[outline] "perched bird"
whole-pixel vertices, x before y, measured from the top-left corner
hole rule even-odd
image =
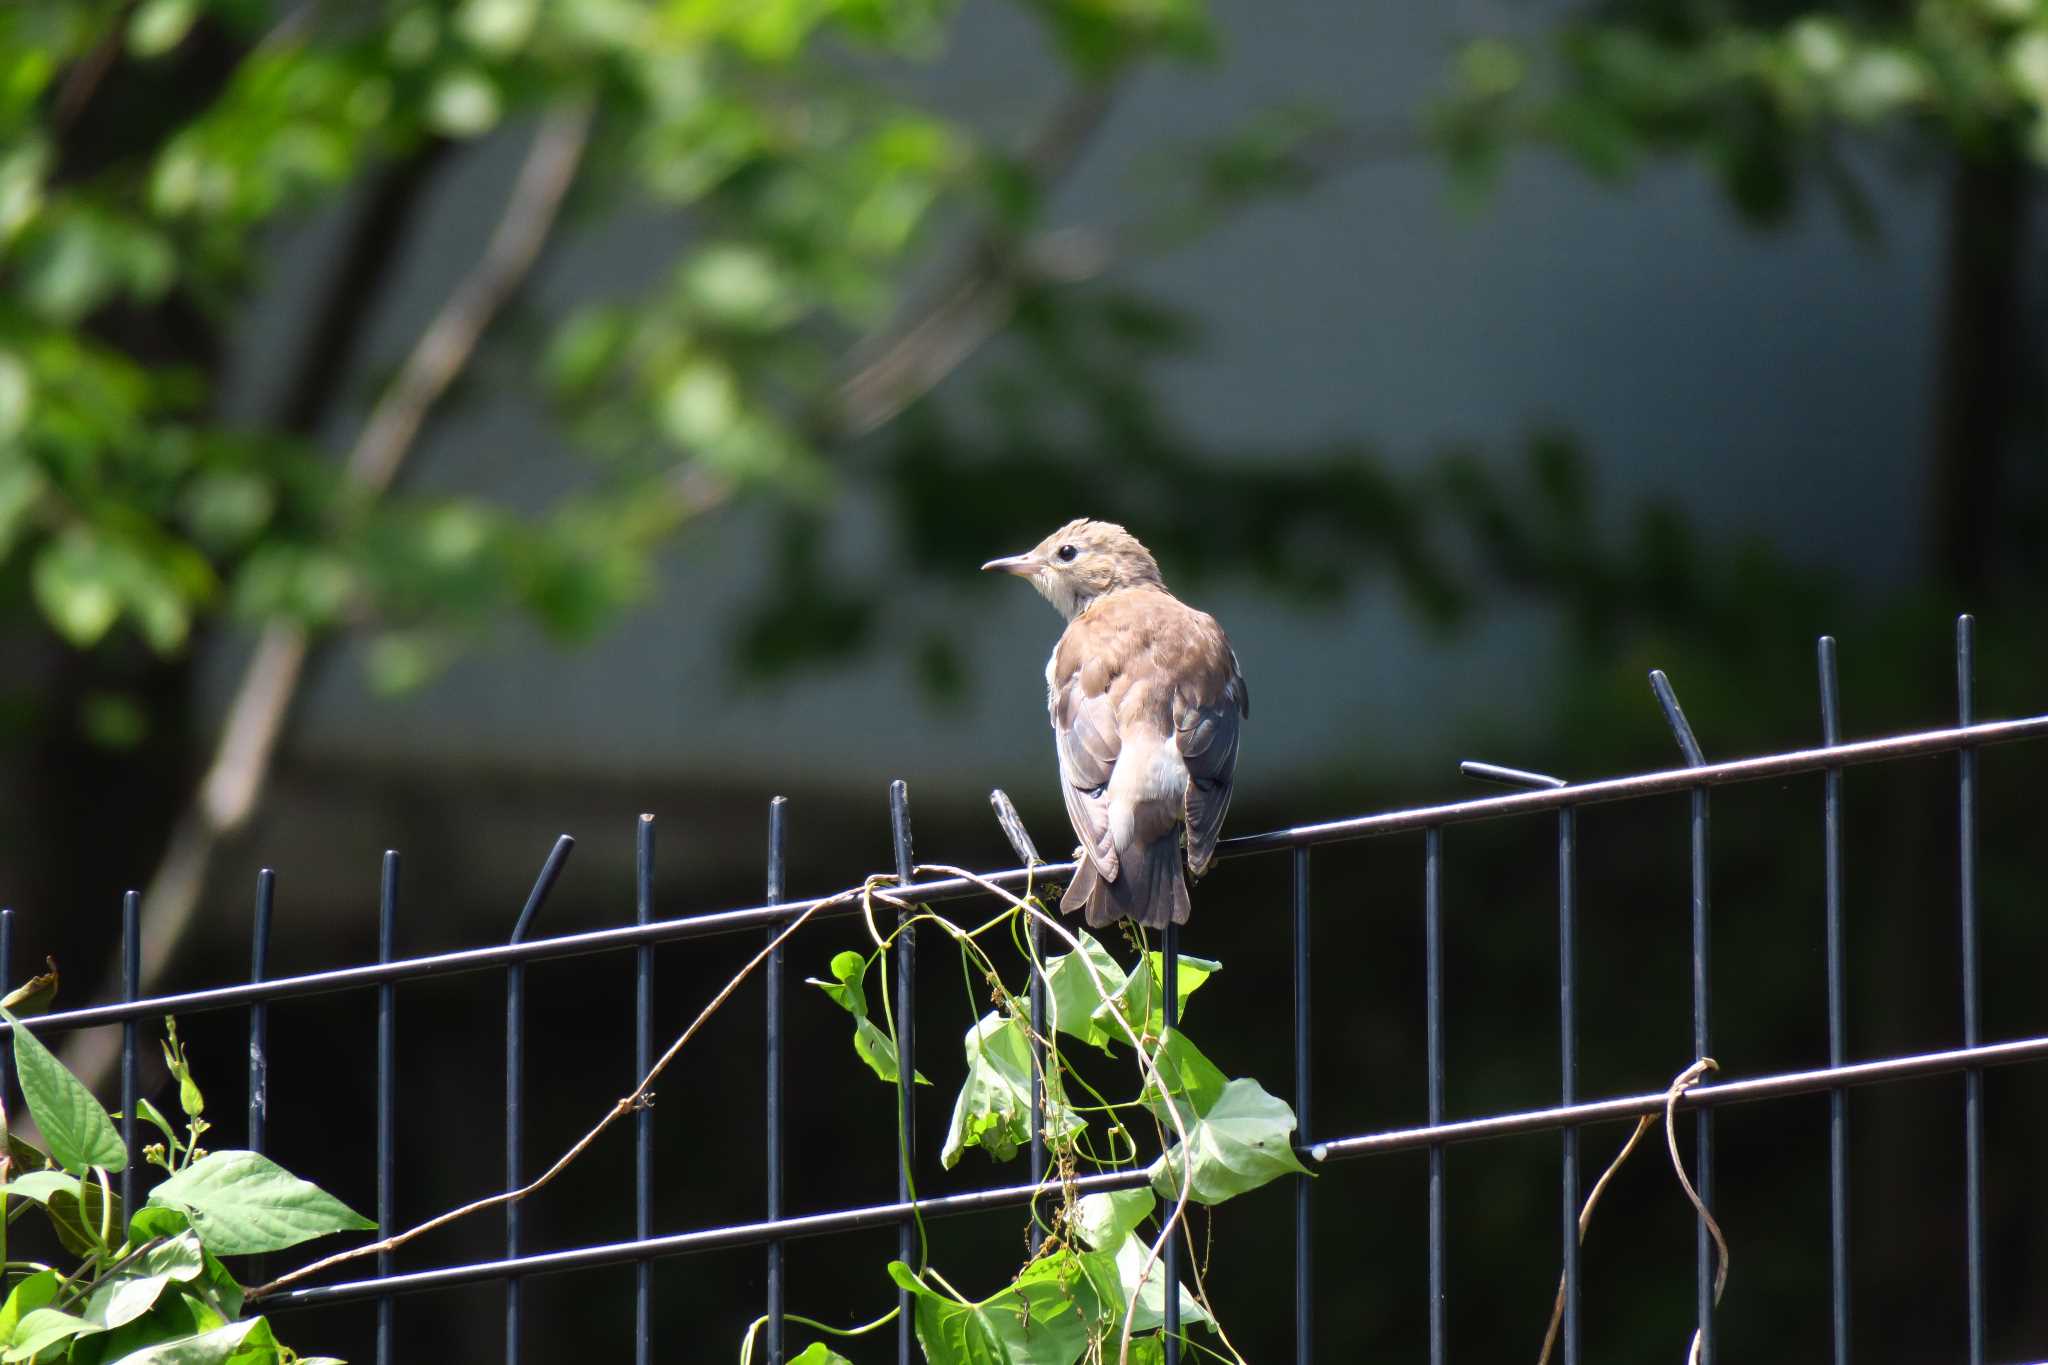
[[[1087,924],[1100,927],[1124,916],[1154,929],[1187,921],[1190,905],[1180,859],[1196,877],[1207,871],[1231,795],[1241,718],[1250,715],[1248,694],[1240,666],[1224,632],[1212,617],[1180,602],[1164,585],[1154,557],[1120,525],[1079,518],[1027,553],[991,561],[982,568],[1027,577],[1069,622],[1047,665],[1048,701],[1067,811],[1080,844],[1076,875],[1060,904],[1066,914],[1085,907]]]

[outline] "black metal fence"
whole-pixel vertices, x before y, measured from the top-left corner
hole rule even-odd
[[[1661,1112],[1665,1091],[1586,1100],[1577,1092],[1577,812],[1588,805],[1690,793],[1692,1028],[1696,1058],[1711,1053],[1710,792],[1717,787],[1812,773],[1823,774],[1828,1066],[1703,1084],[1684,1093],[1676,1107],[1698,1112],[1693,1177],[1709,1206],[1714,1199],[1714,1112],[1719,1106],[1824,1092],[1829,1095],[1830,1302],[1835,1362],[1850,1360],[1847,1089],[1957,1072],[1966,1078],[1957,1138],[1963,1150],[1968,1361],[1984,1363],[1983,1069],[2048,1059],[2048,1035],[1986,1043],[1981,1036],[1977,876],[1978,748],[2048,738],[2048,715],[1981,724],[1974,717],[1973,624],[1964,616],[1956,632],[1957,726],[1852,743],[1841,740],[1833,639],[1818,643],[1823,747],[1724,762],[1707,762],[1663,674],[1651,677],[1686,767],[1579,784],[1490,764],[1465,764],[1468,775],[1529,790],[1236,837],[1218,847],[1221,858],[1287,853],[1292,871],[1294,1096],[1300,1156],[1318,1167],[1418,1148],[1428,1153],[1429,1361],[1445,1361],[1444,1148],[1540,1131],[1560,1134],[1559,1221],[1566,1298],[1559,1355],[1568,1364],[1580,1357],[1580,1126]],[[377,963],[273,979],[265,973],[275,880],[267,869],[258,878],[249,981],[149,999],[135,998],[138,897],[123,903],[128,988],[122,1002],[46,1015],[37,1030],[122,1026],[122,1133],[133,1151],[138,1025],[144,1017],[244,1008],[249,1032],[248,1145],[261,1151],[266,1141],[269,1003],[327,992],[374,991],[377,999],[376,1212],[381,1227],[394,1230],[396,987],[407,981],[494,969],[505,972],[506,1189],[524,1185],[525,966],[535,961],[609,952],[632,957],[637,1075],[653,1065],[654,945],[717,935],[778,933],[822,901],[784,899],[785,819],[781,798],[770,804],[766,895],[762,905],[661,921],[653,918],[654,819],[640,817],[633,925],[531,940],[526,932],[562,870],[572,840],[557,841],[506,944],[402,959],[392,949],[401,871],[397,852],[385,854],[380,891],[380,951]],[[1851,1063],[1845,1053],[1841,771],[1851,766],[1954,753],[1962,1047]],[[1556,814],[1559,1059],[1558,1103],[1551,1108],[1450,1119],[1444,1113],[1441,897],[1445,827],[1547,812]],[[1424,832],[1427,1120],[1423,1127],[1350,1134],[1323,1133],[1315,1124],[1310,1053],[1311,854],[1323,845],[1413,831]],[[652,1113],[635,1115],[635,1236],[628,1241],[543,1251],[522,1248],[519,1204],[505,1207],[502,1258],[394,1273],[387,1253],[371,1276],[280,1291],[264,1301],[267,1310],[363,1301],[375,1304],[378,1365],[393,1360],[393,1303],[398,1296],[494,1281],[504,1286],[507,1362],[520,1358],[522,1276],[593,1267],[632,1267],[636,1278],[635,1361],[655,1359],[650,1261],[751,1245],[765,1249],[768,1360],[781,1361],[784,1242],[880,1227],[901,1228],[903,1259],[913,1260],[912,1208],[900,1172],[898,1202],[788,1214],[783,1208],[785,967],[780,949],[765,960],[766,1163],[760,1221],[657,1233],[652,1224],[654,1165]],[[1318,1276],[1310,1237],[1315,1182],[1295,1179],[1295,1359],[1311,1360]],[[907,792],[899,782],[890,791],[897,875],[912,901],[935,902],[988,894],[957,876],[916,881]],[[1043,1148],[1034,1142],[1030,1182],[922,1199],[915,1208],[926,1219],[1029,1204],[1045,1178]],[[914,946],[896,955],[903,1105],[914,1105]],[[1702,1221],[1696,1244],[1700,1360],[1714,1359],[1711,1247]],[[988,881],[1009,888],[1071,872],[1071,863],[989,873]],[[1081,1177],[1082,1192],[1144,1184],[1143,1171]],[[0,910],[0,979],[10,979],[14,912]],[[907,1311],[899,1324],[897,1355],[906,1364],[916,1353]],[[817,919],[858,913],[847,904],[826,908]],[[132,1196],[132,1162],[122,1192]]]

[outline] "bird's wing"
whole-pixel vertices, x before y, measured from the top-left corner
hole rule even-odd
[[[1113,701],[1106,688],[1089,692],[1087,669],[1059,667],[1064,650],[1055,655],[1053,668],[1049,669],[1050,709],[1062,781],[1062,793],[1071,824],[1085,856],[1104,880],[1115,880],[1120,861],[1110,831],[1108,783],[1121,748]]]
[[[1198,876],[1204,873],[1212,857],[1232,794],[1241,719],[1249,713],[1249,695],[1233,651],[1225,643],[1222,650],[1229,660],[1227,680],[1213,696],[1197,704],[1180,707],[1175,718],[1177,746],[1190,777],[1185,796],[1186,856],[1189,869]]]

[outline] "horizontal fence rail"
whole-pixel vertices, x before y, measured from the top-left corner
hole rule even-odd
[[[1281,829],[1219,842],[1216,857],[1229,858],[1283,849],[1318,846],[1564,808],[1633,799],[1873,763],[2048,738],[2048,714],[2014,720],[1911,733],[1873,740],[1562,786]],[[812,912],[828,898],[819,897],[730,910],[267,979],[41,1015],[33,1023],[38,1032],[106,1025],[165,1014],[212,1010],[506,966],[768,928]],[[987,893],[975,879],[947,877],[886,887],[892,895],[920,902],[942,902]],[[982,880],[1013,891],[1033,882],[1061,882],[1074,871],[1070,860],[980,874]],[[819,920],[859,915],[858,903],[825,909]],[[0,1019],[0,1037],[13,1027]]]
[[[270,1307],[312,1306],[464,1285],[514,1276],[627,1264],[649,1257],[677,1256],[898,1225],[915,1211],[928,1219],[1017,1207],[1070,1187],[1085,1195],[1146,1185],[1149,1174],[1141,1168],[1126,1172],[1081,1176],[1068,1183],[1005,1186],[899,1202],[685,1232],[651,1238],[283,1291],[261,1301]],[[1678,1096],[1677,1110],[1687,1112],[1882,1083],[2048,1059],[2048,1036],[1828,1068],[1783,1073],[1695,1087]],[[1323,1163],[1633,1119],[1664,1112],[1669,1093],[1660,1091],[1597,1101],[1336,1139],[1296,1148],[1301,1158]]]
[[[1962,1289],[1969,1361],[1981,1365],[1985,1352],[1982,1075],[1987,1069],[2048,1061],[2048,1035],[1985,1043],[1981,1036],[1978,905],[1978,752],[1989,746],[2048,739],[2048,714],[1984,724],[1974,722],[1974,626],[1966,616],[1956,632],[1959,725],[1855,742],[1841,741],[1834,640],[1818,645],[1821,746],[1730,761],[1708,761],[1663,673],[1650,680],[1685,766],[1579,784],[1496,764],[1466,763],[1466,775],[1518,791],[1274,830],[1222,841],[1217,857],[1291,853],[1292,1053],[1298,1156],[1319,1165],[1414,1150],[1428,1154],[1428,1361],[1447,1360],[1445,1148],[1530,1134],[1558,1133],[1562,1266],[1558,1360],[1578,1365],[1580,1129],[1677,1110],[1698,1114],[1692,1165],[1704,1203],[1713,1200],[1713,1112],[1726,1105],[1828,1094],[1829,1310],[1834,1365],[1849,1364],[1848,1093],[1855,1088],[1956,1073],[1964,1076]],[[1820,774],[1828,1066],[1587,1101],[1579,1094],[1578,811],[1593,804],[1687,796],[1692,1047],[1705,1066],[1710,1043],[1710,793],[1720,786]],[[564,835],[548,856],[506,942],[410,958],[396,955],[399,855],[386,853],[379,889],[378,961],[289,976],[268,975],[275,889],[269,869],[259,876],[250,980],[145,999],[135,999],[136,896],[125,897],[123,1000],[37,1017],[36,1031],[121,1026],[123,1113],[135,1113],[137,1026],[146,1017],[239,1008],[249,1012],[249,1146],[263,1149],[269,1124],[269,1007],[279,1001],[349,991],[369,992],[377,1005],[376,1207],[385,1232],[394,1232],[399,1135],[395,1126],[396,990],[406,982],[498,969],[505,978],[506,1189],[530,1176],[523,1150],[527,963],[614,952],[631,954],[636,1076],[651,1068],[655,946],[742,932],[777,939],[796,919],[861,915],[857,899],[786,899],[787,810],[779,796],[770,806],[764,904],[664,920],[653,917],[654,818],[642,815],[636,833],[634,922],[612,928],[539,937],[529,933],[574,844]],[[893,1227],[906,1261],[916,1245],[911,1221],[1021,1207],[1068,1189],[1086,1193],[1144,1185],[1144,1168],[1049,1181],[1042,1135],[1034,1123],[1029,1182],[909,1200],[909,1169],[900,1163],[895,1202],[790,1215],[784,1181],[789,1148],[786,962],[780,945],[763,955],[764,1175],[760,1221],[658,1234],[652,1226],[653,1114],[643,1103],[633,1118],[634,1237],[624,1242],[525,1252],[517,1202],[504,1207],[502,1258],[400,1271],[381,1253],[373,1276],[287,1288],[260,1300],[267,1310],[373,1301],[378,1365],[393,1359],[398,1297],[486,1282],[503,1286],[506,1362],[520,1358],[524,1276],[630,1266],[634,1277],[634,1360],[654,1360],[653,1261],[751,1247],[764,1257],[765,1363],[782,1365],[788,1242]],[[1962,1047],[1849,1062],[1846,1052],[1842,877],[1843,771],[1859,765],[1955,754]],[[1444,1114],[1443,829],[1455,825],[1546,814],[1556,817],[1559,1103],[1547,1108],[1455,1118]],[[1426,1123],[1387,1131],[1322,1134],[1311,1117],[1311,854],[1318,846],[1422,832]],[[880,879],[906,925],[911,902],[940,902],[1066,880],[1074,864],[1038,862],[1006,801],[997,810],[1026,865],[974,877],[917,877],[907,788],[890,787],[893,879]],[[1313,1181],[1292,1180],[1295,1361],[1314,1360]],[[897,1101],[908,1152],[915,1153],[913,942],[905,929],[888,964],[900,1008]],[[1705,1213],[1697,1231],[1697,1361],[1714,1359],[1712,1263]],[[1164,1020],[1175,1021],[1178,936],[1166,933]],[[0,908],[0,981],[15,947],[13,912]],[[909,1365],[916,1347],[907,1311],[894,1333],[898,1365]],[[1172,1335],[1180,1296],[1165,1295],[1168,1365],[1181,1359]],[[1044,982],[1033,980],[1034,1030],[1043,1032]],[[1179,1239],[1167,1239],[1164,1261],[1173,1283]],[[1042,1115],[1043,1093],[1034,1076],[1033,1109]],[[0,1095],[8,1080],[0,1048]]]

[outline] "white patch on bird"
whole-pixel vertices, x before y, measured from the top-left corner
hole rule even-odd
[[[1161,832],[1158,826],[1170,826],[1184,805],[1189,773],[1175,745],[1155,736],[1129,736],[1112,772],[1109,785],[1109,823],[1112,840],[1120,855]],[[1139,830],[1140,816],[1148,816],[1144,823],[1155,828]]]

